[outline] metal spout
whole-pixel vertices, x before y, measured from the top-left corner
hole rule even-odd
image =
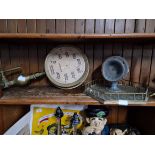
[[[31,80],[34,80],[46,74],[44,73],[46,72],[41,72],[43,73],[37,73],[27,76],[20,75],[16,80],[16,84],[18,85],[22,85],[20,86],[28,84]]]
[[[15,85],[22,86],[26,85],[27,84],[32,80],[34,80],[46,74],[44,73],[46,72],[41,72],[43,73],[37,73],[27,76],[20,75],[16,78],[18,79],[13,80],[8,82],[8,87]]]

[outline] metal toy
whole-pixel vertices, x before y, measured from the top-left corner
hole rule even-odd
[[[72,117],[71,121],[71,125],[73,129],[73,135],[77,135],[77,126],[80,122],[80,120],[78,114],[77,115],[76,111]]]
[[[61,135],[62,131],[61,133],[61,119],[63,116],[64,115],[63,112],[60,107],[57,107],[56,111],[55,116],[57,119],[57,135]]]

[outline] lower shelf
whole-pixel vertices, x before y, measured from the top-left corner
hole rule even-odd
[[[0,104],[3,105],[21,105],[40,104],[74,104],[93,105],[101,105],[103,104],[94,99],[76,90],[67,90],[57,89],[49,87],[27,87],[25,88],[12,88],[3,91],[3,95],[0,99]],[[155,106],[155,101],[139,102],[128,101],[128,106]],[[104,104],[107,105],[120,105],[118,101],[105,101]]]

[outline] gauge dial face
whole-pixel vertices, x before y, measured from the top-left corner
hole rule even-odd
[[[54,84],[59,87],[65,88],[69,88],[76,87],[83,83],[87,76],[89,71],[89,66],[87,57],[77,48],[68,46],[61,46],[63,47],[58,47],[53,49],[47,56],[45,62],[45,70],[48,77],[50,81]]]

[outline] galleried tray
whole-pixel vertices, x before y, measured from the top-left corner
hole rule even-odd
[[[119,91],[112,91],[112,90],[108,88],[110,88],[108,83],[105,83],[105,81],[99,80],[97,81],[93,81],[86,84],[85,85],[85,93],[89,96],[90,96],[95,99],[101,102],[103,102],[107,100],[125,100],[142,101],[147,101],[148,99],[148,89],[138,86],[138,87],[136,86],[124,84],[121,80],[118,85]]]

